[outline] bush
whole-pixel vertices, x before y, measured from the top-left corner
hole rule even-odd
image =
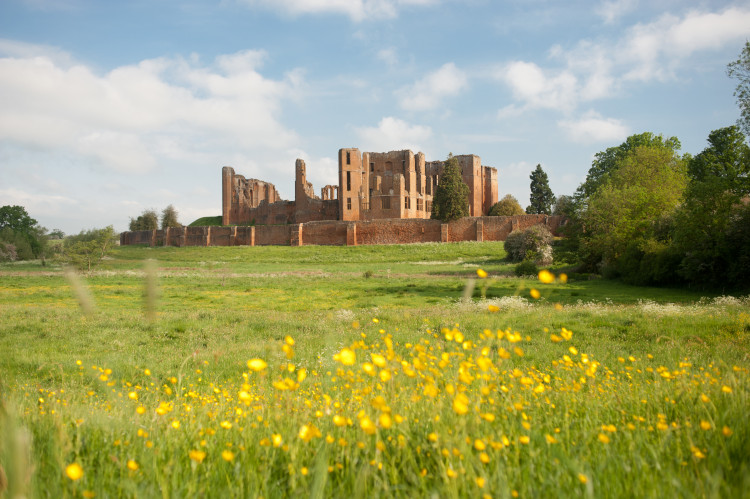
[[[489,211],[489,216],[511,216],[524,215],[525,213],[516,198],[510,194],[508,194],[492,206]]]
[[[538,276],[538,268],[536,264],[533,260],[524,260],[515,267],[514,271],[516,275],[520,277],[525,276]]]
[[[536,225],[521,231],[514,231],[507,237],[504,245],[509,261],[533,260],[542,265],[548,265],[552,263],[553,259],[553,251],[551,245],[553,238],[551,233],[546,226],[540,225]]]

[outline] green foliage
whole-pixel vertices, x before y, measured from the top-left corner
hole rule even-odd
[[[65,262],[75,266],[80,269],[90,270],[109,254],[117,242],[117,235],[112,226],[101,229],[94,229],[82,232],[75,236],[70,236],[66,239],[64,244],[63,259]]]
[[[520,263],[515,266],[514,271],[515,275],[520,277],[527,276],[536,276],[539,272],[538,268],[536,264],[533,260],[529,259],[530,260],[524,260]]]
[[[531,184],[530,182],[530,204],[526,209],[526,214],[551,214],[552,205],[555,201],[555,197],[549,186],[547,173],[542,170],[540,163],[530,175]]]
[[[549,265],[552,261],[552,250],[551,245],[553,237],[545,225],[534,225],[522,231],[514,231],[509,234],[505,242],[505,248],[509,261],[514,261],[533,260],[540,264]]]
[[[730,269],[736,265],[741,254],[747,251],[747,247],[737,246],[730,241],[730,233],[734,242],[743,242],[745,228],[738,225],[745,219],[744,200],[750,193],[750,149],[745,142],[745,138],[737,126],[732,126],[712,131],[708,138],[709,146],[689,161],[688,171],[691,181],[686,192],[685,202],[677,215],[675,242],[685,255],[681,267],[681,273],[688,282],[712,286],[748,286],[743,280],[730,276]]]
[[[489,216],[516,216],[525,214],[525,213],[517,199],[509,193],[492,206],[489,212]]]
[[[571,196],[566,195],[562,195],[557,197],[552,210],[552,215],[563,216],[569,217],[574,215],[575,211],[575,207],[574,200]]]
[[[727,73],[729,77],[739,80],[738,84],[733,95],[737,98],[737,103],[740,109],[741,117],[737,120],[737,125],[743,130],[746,135],[750,135],[750,41],[746,41],[745,45],[738,59],[727,66]]]
[[[650,132],[645,132],[640,134],[630,136],[619,146],[609,148],[596,154],[585,180],[578,188],[575,195],[577,202],[585,204],[588,198],[593,195],[599,187],[605,183],[609,175],[626,156],[638,147],[647,147],[666,148],[676,154],[682,146],[676,137],[665,138],[661,135],[656,135]]]
[[[616,267],[619,260],[630,245],[642,245],[655,237],[655,227],[661,215],[674,211],[680,203],[687,181],[684,161],[669,147],[659,146],[639,146],[620,159],[609,173],[605,181],[590,197],[587,208],[581,217],[587,232],[582,237],[582,244],[585,248],[589,265],[607,265]]]
[[[181,227],[181,225],[178,221],[178,213],[174,206],[170,204],[162,211],[161,222],[161,228],[164,229],[171,227]]]
[[[213,217],[202,217],[196,220],[189,224],[190,227],[209,226],[222,226],[222,216],[215,216]]]
[[[159,223],[159,219],[155,210],[151,209],[145,211],[135,219],[131,218],[129,225],[129,231],[155,230],[158,229]]]
[[[461,168],[456,158],[449,154],[448,158],[445,163],[443,171],[433,197],[432,212],[432,218],[447,222],[468,216],[469,212],[469,189],[462,178]]]
[[[17,260],[27,260],[42,257],[47,247],[46,229],[39,226],[36,220],[30,217],[24,207],[7,205],[0,208],[0,242],[14,247]],[[10,251],[5,254],[10,255]]]

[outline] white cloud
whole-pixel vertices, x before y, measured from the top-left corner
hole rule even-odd
[[[264,52],[251,50],[220,56],[210,65],[201,65],[196,57],[190,60],[163,58],[142,61],[138,64],[118,67],[106,74],[100,74],[57,50],[0,40],[0,140],[53,152],[81,154],[96,164],[118,171],[146,171],[157,164],[160,156],[200,154],[209,147],[216,150],[229,147],[255,154],[269,149],[292,146],[297,136],[280,123],[281,106],[287,100],[297,97],[304,83],[299,72],[291,71],[284,80],[270,80],[257,71],[266,56]]]
[[[430,139],[432,135],[431,127],[418,125],[411,125],[399,119],[392,117],[384,117],[379,123],[377,127],[367,127],[355,129],[357,134],[363,142],[360,149],[364,151],[383,152],[395,150],[409,149],[416,152],[422,150],[426,141]]]
[[[603,19],[606,24],[610,24],[623,15],[632,11],[637,7],[638,0],[608,0],[601,3],[596,9],[596,13]]]
[[[577,120],[563,120],[558,122],[558,126],[564,130],[571,140],[581,143],[612,142],[616,142],[625,138],[629,135],[630,129],[619,120],[611,118],[604,118],[596,112],[590,111],[581,118]]]
[[[348,16],[354,21],[358,22],[368,19],[387,19],[397,17],[400,9],[406,6],[424,6],[436,4],[439,0],[244,0],[244,3],[254,6],[261,6],[274,9],[293,16],[311,14],[340,14]]]
[[[569,112],[574,111],[580,104],[617,95],[627,83],[635,81],[665,80],[676,76],[681,68],[690,63],[690,58],[697,53],[717,50],[729,44],[740,43],[747,37],[750,24],[750,8],[731,7],[720,12],[691,11],[681,16],[667,14],[652,22],[637,24],[627,29],[618,40],[602,42],[583,40],[569,50],[557,45],[550,48],[550,59],[563,63],[556,68],[544,68],[529,61],[513,61],[501,68],[495,76],[511,89],[515,101],[499,111],[499,118],[510,116],[529,108],[541,108]],[[612,18],[632,7],[633,2],[621,0],[603,4],[605,19]]]
[[[454,63],[446,63],[442,67],[426,76],[409,87],[403,88],[396,93],[401,95],[400,104],[402,108],[409,110],[423,111],[437,108],[441,103],[443,98],[456,95],[467,86],[467,79],[464,73],[457,68]]]
[[[385,63],[389,66],[394,66],[398,64],[398,56],[395,48],[392,47],[380,50],[377,54],[377,58]]]
[[[573,108],[578,99],[578,81],[575,75],[567,70],[555,72],[546,72],[535,63],[520,61],[513,61],[500,70],[498,77],[509,85],[516,99],[525,103],[527,107],[566,110]],[[512,106],[504,108],[506,112],[514,110]]]

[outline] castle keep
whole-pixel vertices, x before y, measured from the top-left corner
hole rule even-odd
[[[433,196],[444,167],[444,161],[427,162],[423,153],[407,150],[384,153],[361,152],[355,148],[339,149],[338,160],[339,184],[322,187],[320,196],[315,195],[313,187],[306,179],[306,166],[303,160],[297,159],[295,171],[295,201],[282,201],[273,184],[237,175],[231,167],[222,168],[222,224],[227,225],[255,224],[262,225],[297,224],[315,221],[337,220],[342,221],[369,221],[381,219],[430,219]],[[476,217],[486,215],[498,197],[497,169],[481,165],[481,159],[475,155],[456,156],[461,168],[463,180],[469,187],[469,216]]]

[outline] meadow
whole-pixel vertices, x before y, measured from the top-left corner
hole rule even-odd
[[[515,277],[500,242],[357,247],[119,248],[93,272],[71,277],[55,264],[24,263],[0,265],[0,465],[0,497],[369,497],[665,497],[750,497],[750,299],[688,290],[632,287],[552,268],[548,275]]]

